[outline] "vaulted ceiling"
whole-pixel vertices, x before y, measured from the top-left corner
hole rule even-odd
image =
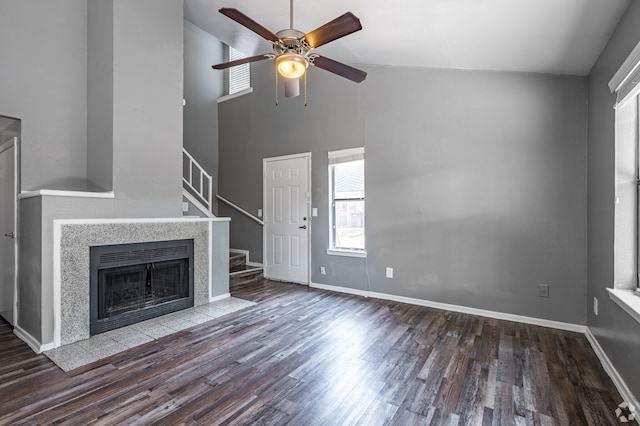
[[[294,0],[294,27],[306,33],[349,10],[361,19],[363,30],[318,48],[318,52],[331,58],[353,64],[361,64],[529,72],[574,75],[587,75],[629,4],[629,0],[366,0]],[[220,7],[235,7],[273,32],[289,27],[290,0],[184,0],[186,19],[223,41],[250,55],[271,52],[270,44],[240,25],[218,13]]]

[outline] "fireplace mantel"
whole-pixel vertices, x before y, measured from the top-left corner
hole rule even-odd
[[[187,239],[194,239],[194,305],[196,306],[229,296],[228,287],[228,223],[224,224],[225,235],[216,235],[214,225],[218,222],[228,222],[229,218],[211,218],[155,219],[54,220],[54,281],[53,285],[54,319],[54,337],[53,348],[85,339],[90,338],[89,263],[90,246],[96,246]],[[224,248],[219,244],[217,238],[223,238]]]

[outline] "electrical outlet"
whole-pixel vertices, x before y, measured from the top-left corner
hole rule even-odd
[[[258,209],[257,211],[257,215],[260,219],[261,218],[263,213],[262,209]]]
[[[324,266],[320,266],[320,272],[322,275],[326,275],[326,270]]]
[[[182,205],[182,211],[184,212],[188,212],[189,208],[189,206],[188,202],[183,202]]]
[[[389,267],[386,267],[386,278],[388,278],[392,279],[393,277],[393,268]]]
[[[598,300],[595,296],[593,299],[593,311],[595,315],[598,315]]]
[[[548,298],[549,296],[549,285],[543,284],[539,284],[539,297],[544,298]]]

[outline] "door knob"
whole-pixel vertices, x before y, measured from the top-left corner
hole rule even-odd
[[[307,229],[307,226],[305,225],[298,227],[300,229]]]
[[[15,233],[13,232],[9,232],[11,233],[5,233],[4,236],[6,237],[15,238]]]

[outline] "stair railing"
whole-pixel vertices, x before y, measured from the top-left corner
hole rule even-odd
[[[235,204],[223,197],[219,195],[216,195],[216,198],[231,207],[248,217],[262,226],[264,226],[264,222],[260,219],[241,207]]]
[[[211,211],[212,203],[212,176],[208,174],[202,166],[183,148],[183,160],[186,156],[188,162],[187,168],[188,172],[186,178],[183,171],[183,182],[193,193],[197,195],[208,210]],[[194,168],[195,170],[195,177],[198,184],[197,189],[194,183]]]

